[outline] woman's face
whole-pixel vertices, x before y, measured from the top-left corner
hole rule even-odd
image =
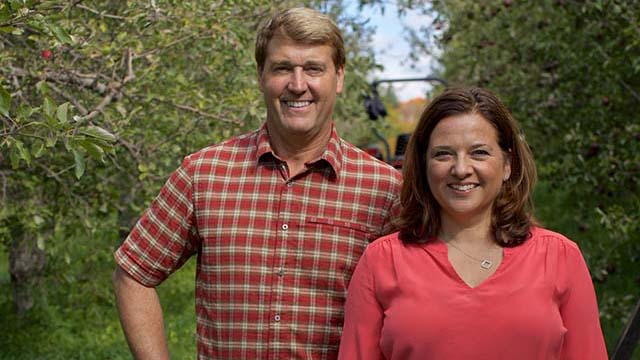
[[[427,151],[427,177],[430,189],[441,208],[442,221],[452,220],[459,222],[474,220],[490,220],[494,201],[499,193],[503,182],[510,176],[510,160],[498,145],[497,132],[490,122],[479,114],[469,113],[444,118],[436,126],[431,134]]]

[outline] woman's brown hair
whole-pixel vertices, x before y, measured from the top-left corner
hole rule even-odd
[[[521,244],[528,238],[530,226],[534,223],[531,193],[536,181],[537,175],[533,156],[516,121],[508,110],[496,96],[486,89],[474,87],[449,88],[430,102],[421,115],[419,122],[408,144],[403,165],[403,183],[401,195],[402,210],[395,223],[400,232],[400,238],[405,242],[427,242],[430,237],[437,236],[441,228],[440,207],[432,193],[427,180],[427,153],[430,137],[436,125],[443,119],[451,116],[474,113],[480,115],[492,124],[497,131],[498,144],[511,161],[511,176],[505,182],[494,203],[491,226],[497,242],[502,246],[511,247]]]

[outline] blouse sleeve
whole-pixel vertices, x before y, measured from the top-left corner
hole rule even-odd
[[[568,292],[560,307],[560,311],[564,326],[567,330],[564,340],[561,359],[565,360],[576,359],[595,360],[608,359],[606,348],[600,324],[598,307],[592,280],[582,254],[575,244],[566,248],[566,271]]]
[[[366,250],[356,268],[349,285],[345,307],[345,319],[338,359],[347,360],[367,360],[384,359],[379,346],[383,317],[383,310],[376,298],[374,289],[373,276],[369,266],[369,260]]]

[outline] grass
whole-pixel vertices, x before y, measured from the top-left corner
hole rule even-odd
[[[131,358],[120,324],[111,285],[111,274],[115,265],[111,255],[117,244],[117,233],[107,233],[100,236],[75,238],[65,242],[68,246],[53,245],[50,251],[55,254],[49,257],[42,294],[37,298],[35,307],[23,318],[17,318],[14,311],[8,267],[8,255],[4,247],[0,247],[0,326],[4,334],[0,337],[0,359],[127,359]],[[195,261],[189,261],[186,265],[158,288],[164,312],[169,351],[174,359],[194,358],[196,352],[194,294]],[[61,239],[52,240],[62,243]]]

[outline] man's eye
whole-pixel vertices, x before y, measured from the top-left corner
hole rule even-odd
[[[305,69],[306,72],[313,75],[321,74],[323,71],[323,69],[319,67],[309,67]]]

